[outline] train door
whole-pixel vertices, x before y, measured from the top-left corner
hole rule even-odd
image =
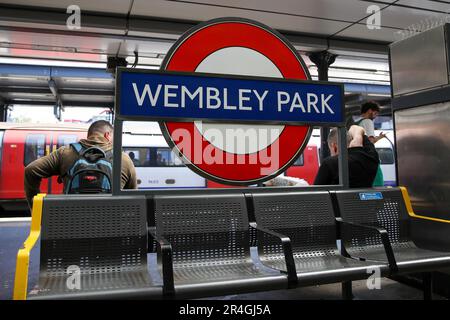
[[[49,154],[51,152],[52,140],[52,136],[51,132],[42,131],[28,132],[25,138],[24,149],[24,157],[22,174],[24,174],[24,170],[27,165],[37,159]],[[40,192],[45,193],[49,193],[51,182],[51,178],[47,179],[43,179],[41,183]]]
[[[0,130],[0,200],[2,199],[1,194],[4,189],[2,172],[6,170],[5,169],[3,166],[2,160],[3,156],[3,143],[4,131],[2,130]]]
[[[49,134],[44,131],[33,131],[11,130],[6,130],[3,135],[2,160],[2,168],[0,188],[0,199],[25,199],[24,186],[24,170],[27,165],[33,161],[47,154],[49,150]],[[47,192],[48,184],[45,178],[41,185],[41,192]]]
[[[24,132],[13,130],[6,130],[3,135],[2,156],[2,171],[0,177],[0,199],[4,200],[9,199],[24,198],[23,183],[23,171],[24,167],[23,163],[24,145],[24,140],[26,135]]]

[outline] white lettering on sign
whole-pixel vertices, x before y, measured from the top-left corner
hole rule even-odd
[[[236,110],[237,107],[232,105],[228,105],[228,89],[226,88],[224,88],[224,109],[227,110]]]
[[[321,99],[322,113],[325,113],[325,108],[327,108],[330,113],[333,114],[334,114],[334,112],[330,107],[328,104],[328,102],[332,97],[332,95],[327,95],[326,99],[324,94],[321,94]]]
[[[157,84],[146,84],[140,89],[136,83],[132,83],[133,88],[136,100],[138,106],[162,107],[167,108],[182,108],[217,109],[221,108],[228,111],[249,111],[256,110],[260,112],[264,112],[265,108],[273,108],[274,106],[266,104],[266,98],[271,95],[273,103],[276,97],[276,106],[278,112],[287,112],[292,113],[299,112],[303,113],[332,114],[336,114],[329,104],[334,94],[317,94],[309,92],[290,92],[282,91],[270,92],[269,90],[241,89],[231,92],[230,88],[202,87],[200,86],[194,89],[190,89],[183,85]],[[233,103],[229,98],[233,96],[235,98]]]
[[[175,98],[177,97],[177,93],[173,92],[169,92],[169,90],[174,89],[178,89],[178,85],[165,85],[164,92],[164,106],[167,107],[173,107],[177,108],[179,104],[175,103],[169,103],[169,98],[173,97]]]
[[[203,107],[203,89],[202,87],[198,87],[192,94],[185,86],[182,86],[181,89],[181,107],[184,108],[185,108],[186,95],[188,96],[191,101],[193,101],[198,95],[198,101],[199,99],[198,105],[201,110]]]
[[[243,95],[246,94],[251,93],[251,90],[247,89],[239,89],[239,110],[246,110],[251,111],[252,109],[252,108],[248,106],[244,106],[243,102],[246,101],[250,101],[250,97]]]
[[[255,95],[259,102],[259,111],[263,111],[263,102],[268,93],[268,90],[265,90],[262,96],[260,96],[257,90],[253,90],[254,95]]]
[[[308,113],[311,113],[311,106],[313,107],[316,112],[316,113],[320,113],[319,110],[316,105],[318,101],[318,99],[317,95],[309,93],[307,93],[307,103]]]
[[[323,94],[320,95],[320,99],[319,98],[316,94],[311,93],[307,93],[307,98],[306,100],[307,108],[306,110],[303,101],[299,92],[295,92],[292,102],[289,93],[282,91],[278,91],[277,93],[278,109],[277,107],[278,112],[282,112],[283,106],[289,106],[289,112],[293,112],[297,109],[299,109],[304,113],[329,113],[333,114],[335,113],[328,104],[329,100],[334,96],[331,94],[327,95]],[[320,100],[320,107],[321,108],[316,107]]]
[[[304,113],[306,112],[302,101],[298,92],[297,91],[294,95],[293,101],[290,108],[289,112],[294,112],[292,111],[296,108],[300,108]]]
[[[287,104],[289,101],[290,100],[289,95],[287,92],[282,91],[278,91],[277,94],[278,108],[278,112],[281,112],[282,110],[282,106],[283,104]]]
[[[145,100],[146,96],[149,96],[150,102],[152,106],[155,106],[158,99],[161,88],[162,85],[160,83],[157,87],[155,95],[151,92],[150,85],[148,84],[145,85],[142,94],[139,94],[139,92],[136,83],[132,83],[137,102],[139,106],[142,106]]]
[[[219,98],[219,91],[217,88],[211,87],[207,87],[207,103],[206,108],[209,109],[216,109],[220,108],[221,104],[221,102]],[[216,103],[212,105],[212,101],[216,101]],[[214,94],[213,94],[210,92],[214,92]]]

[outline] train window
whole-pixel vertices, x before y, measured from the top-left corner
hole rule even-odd
[[[135,167],[141,167],[150,166],[150,148],[140,147],[135,147],[131,148],[129,147],[125,147],[124,146],[123,151],[128,154],[133,163]]]
[[[123,151],[129,155],[133,162],[135,167],[169,167],[184,166],[183,162],[177,157],[174,154],[169,148],[161,147],[163,148],[153,147],[123,147]]]
[[[45,155],[45,138],[46,138],[45,134],[28,134],[26,138],[24,152],[24,165],[26,166],[33,161]]]
[[[69,135],[63,134],[58,136],[57,147],[58,148],[60,148],[61,146],[70,145],[71,143],[75,143],[79,140],[78,139],[77,135]]]
[[[293,166],[303,166],[304,164],[304,158],[303,154],[301,154],[294,163]]]
[[[379,155],[380,160],[380,164],[385,164],[383,165],[390,164],[394,164],[394,154],[392,149],[388,148],[377,148],[377,151]]]
[[[156,166],[161,167],[183,166],[183,164],[181,160],[168,148],[157,148],[156,151]]]

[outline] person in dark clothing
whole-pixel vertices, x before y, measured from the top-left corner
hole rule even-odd
[[[348,144],[348,156],[349,178],[349,184],[351,188],[360,188],[372,187],[377,171],[379,163],[379,157],[374,145],[367,137],[363,128],[354,124],[349,130],[347,138]],[[330,185],[339,184],[338,156],[337,129],[332,129],[328,138],[328,143],[330,150],[331,156],[325,159],[321,165],[314,182],[315,185]]]

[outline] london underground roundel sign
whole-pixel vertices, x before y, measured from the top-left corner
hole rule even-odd
[[[190,168],[205,178],[221,183],[233,185],[249,185],[268,180],[278,175],[290,166],[301,153],[309,138],[312,128],[304,125],[295,125],[232,123],[195,121],[187,122],[178,122],[166,121],[160,123],[161,130],[169,145],[179,153]],[[295,49],[277,32],[255,21],[236,18],[221,18],[202,23],[189,31],[175,43],[164,59],[161,69],[169,71],[210,73],[248,76],[310,80],[310,76],[304,63]],[[189,132],[190,139],[180,138],[179,132]],[[186,142],[191,146],[186,149]],[[194,152],[184,152],[188,149]]]

